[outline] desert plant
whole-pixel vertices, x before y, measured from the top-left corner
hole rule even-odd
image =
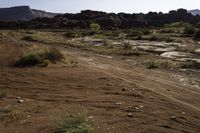
[[[101,29],[101,26],[97,23],[91,23],[90,26],[91,31],[96,33],[97,32]]]
[[[76,38],[81,36],[81,33],[77,31],[69,31],[63,35],[65,36],[63,37],[68,38]]]
[[[36,40],[32,37],[34,36],[27,36],[23,37],[23,40],[28,41],[34,41]]]
[[[6,93],[4,92],[0,92],[0,99],[2,99],[6,97]]]
[[[123,45],[123,49],[127,50],[128,49],[132,49],[132,44],[131,46],[130,42],[125,42]]]
[[[180,66],[180,68],[186,69],[190,68],[188,69],[199,69],[200,68],[200,64],[194,61],[190,61],[190,62],[181,63]]]
[[[189,36],[193,36],[194,35],[196,31],[194,27],[190,26],[186,26],[188,27],[185,27],[184,32],[185,35]]]
[[[63,57],[62,53],[60,53],[60,51],[55,48],[40,48],[42,49],[38,49],[27,53],[18,60],[15,65],[18,66],[24,67],[29,66],[41,65],[42,66],[47,66],[49,62],[48,63],[48,59],[49,61],[55,63],[57,61],[61,60]]]
[[[0,112],[3,113],[8,113],[12,112],[12,108],[9,104],[8,106],[6,106],[0,109]]]
[[[152,61],[147,63],[147,68],[150,69],[159,68],[160,67],[160,63],[157,61]]]
[[[56,133],[91,133],[92,131],[92,126],[91,124],[87,119],[86,115],[83,113],[79,113],[77,114],[69,115],[65,116],[63,120],[55,123],[53,132]]]

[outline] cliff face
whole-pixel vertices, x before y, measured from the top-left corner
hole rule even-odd
[[[45,12],[45,11],[36,10],[32,9],[28,6],[21,6],[17,7],[5,8],[0,8],[0,20],[7,21],[15,21],[19,20],[26,21],[34,19],[39,17],[43,18],[42,17],[52,18],[57,15],[57,14]]]
[[[102,28],[107,29],[129,28],[138,27],[162,26],[166,24],[177,22],[185,22],[189,23],[194,24],[198,23],[200,20],[200,16],[195,16],[190,13],[188,13],[188,11],[184,9],[172,10],[168,12],[170,13],[154,12],[150,12],[146,14],[141,13],[137,14],[117,13],[119,14],[112,13],[108,13],[99,11],[85,10],[75,14],[65,13],[67,14],[53,14],[38,10],[34,10],[29,8],[30,7],[15,7],[11,9],[1,9],[0,12],[0,28],[89,28],[91,23],[99,23]],[[1,21],[1,17],[4,20],[29,20],[31,21],[17,22],[15,21],[11,22]]]

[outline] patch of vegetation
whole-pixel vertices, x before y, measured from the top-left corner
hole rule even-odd
[[[4,92],[0,92],[0,99],[2,99],[6,97],[6,93]]]
[[[74,38],[81,37],[82,36],[81,32],[75,31],[69,31],[63,35],[65,36],[63,37],[68,38]]]
[[[143,53],[135,49],[128,49],[124,50],[126,49],[120,49],[122,50],[117,50],[114,52],[113,50],[114,53],[118,55],[129,56],[140,56],[142,53],[143,55]]]
[[[32,37],[34,36],[27,36],[23,37],[23,40],[28,41],[34,41],[36,40]]]
[[[101,26],[97,23],[91,23],[90,26],[91,31],[95,33],[97,33],[101,28]]]
[[[9,104],[8,106],[6,106],[0,109],[0,112],[3,113],[8,113],[12,112],[12,108]]]
[[[187,69],[200,69],[200,64],[196,62],[192,61],[184,63],[182,63],[180,64],[180,68]]]
[[[92,133],[93,128],[92,127],[91,123],[88,120],[85,114],[84,113],[81,113],[77,114],[69,115],[65,116],[63,120],[55,123],[54,129],[53,133]]]
[[[60,51],[55,48],[39,48],[41,49],[37,49],[33,51],[27,53],[18,60],[20,61],[17,61],[15,65],[20,67],[33,66],[39,65],[42,66],[47,66],[49,62],[55,63],[56,61],[60,61],[63,57],[63,55]]]
[[[132,44],[131,46],[130,42],[127,42],[123,44],[123,48],[124,50],[128,50],[132,49]]]
[[[196,31],[196,29],[195,28],[191,26],[187,26],[186,28],[185,26],[184,33],[185,35],[190,36],[194,36],[194,35]]]
[[[149,62],[148,61],[147,66],[148,69],[152,69],[159,68],[160,67],[160,63],[156,61],[151,61],[153,62]]]
[[[178,66],[178,64],[167,61],[160,61],[156,60],[158,61],[152,61],[147,63],[147,67],[148,69],[163,68],[170,69],[179,67]]]
[[[190,24],[186,22],[173,22],[175,23],[166,24],[165,27],[167,28],[171,28],[184,27],[190,26]]]

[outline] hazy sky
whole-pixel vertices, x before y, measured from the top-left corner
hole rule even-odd
[[[29,5],[31,8],[44,10],[54,12],[59,12],[63,13],[68,12],[80,12],[80,10],[90,9],[95,10],[99,10],[109,12],[121,12],[134,13],[143,12],[145,13],[149,11],[157,11],[168,12],[169,10],[181,8],[190,9],[196,9],[200,8],[200,0],[0,0],[0,7],[7,7],[23,5]]]

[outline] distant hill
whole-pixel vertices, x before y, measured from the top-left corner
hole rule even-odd
[[[199,14],[200,16],[200,10],[198,9],[194,9],[196,10],[189,10],[188,12],[192,14],[193,15],[198,15]]]
[[[32,9],[28,6],[18,6],[16,7],[4,8],[0,8],[0,20],[3,21],[14,21],[19,20],[26,21],[31,20],[37,18],[44,18],[44,17],[48,18],[52,18],[56,16],[57,15],[59,15],[55,13],[51,13],[39,10]]]
[[[19,21],[21,22],[15,21],[9,22],[5,21],[0,21],[0,29],[9,29],[7,28],[13,29],[22,28],[39,29],[52,28],[59,29],[63,29],[84,28],[82,29],[90,28],[90,24],[93,23],[98,23],[101,27],[103,29],[123,29],[139,27],[150,27],[154,26],[157,27],[172,23],[179,22],[183,22],[187,23],[194,24],[198,23],[200,20],[200,16],[195,16],[190,13],[185,9],[172,10],[168,13],[156,12],[150,12],[146,14],[142,13],[132,13],[134,14],[121,13],[115,14],[117,13],[108,13],[100,11],[86,10],[82,11],[79,13],[71,14],[73,13],[60,14],[55,16],[55,14],[52,15],[48,13],[41,11],[30,9],[29,7],[25,7],[17,8],[17,10],[15,6],[15,11],[7,11],[7,14],[11,14],[10,15],[4,15],[2,12],[2,16],[4,16],[4,20],[6,19],[9,20],[31,20],[29,21]],[[1,17],[1,13],[0,11],[0,15]]]

